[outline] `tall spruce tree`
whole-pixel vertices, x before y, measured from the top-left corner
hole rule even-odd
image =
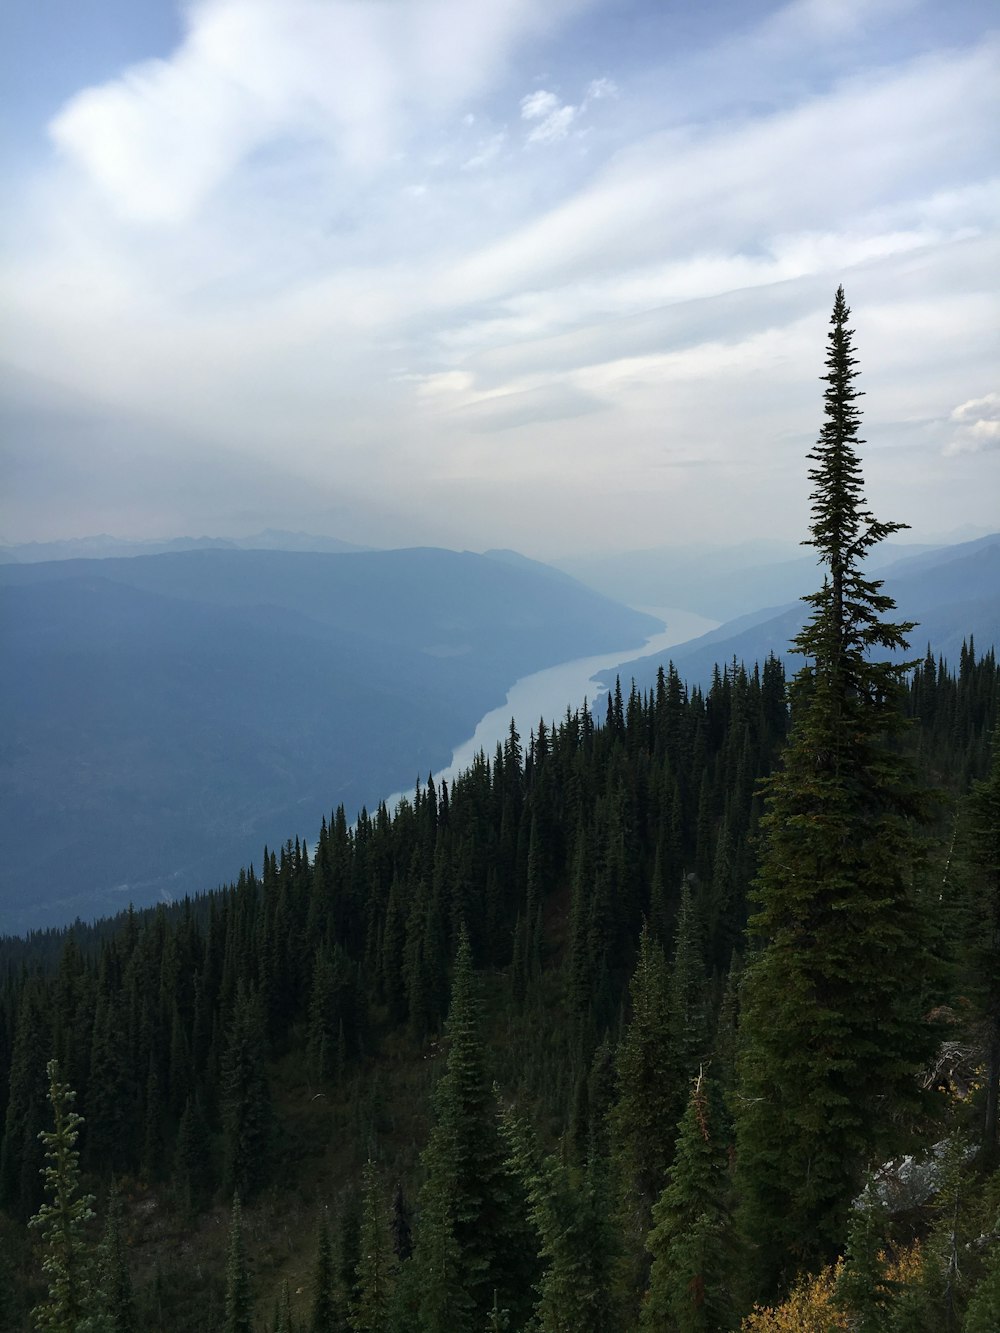
[[[827,571],[822,588],[805,599],[813,611],[793,648],[808,659],[791,686],[792,728],[782,767],[767,783],[762,852],[750,932],[755,946],[744,982],[738,1153],[744,1231],[755,1248],[759,1291],[806,1262],[828,1257],[844,1239],[849,1202],[859,1189],[868,1160],[894,1148],[918,1094],[914,1075],[929,1051],[929,1031],[922,1017],[921,977],[926,973],[918,898],[914,887],[915,843],[913,826],[926,804],[913,770],[891,742],[902,727],[903,666],[879,655],[905,648],[910,626],[885,619],[895,604],[861,569],[869,549],[904,525],[878,521],[865,506],[858,439],[860,411],[848,307],[841,287],[836,294],[828,342],[824,425],[811,453],[812,515],[809,541]]]

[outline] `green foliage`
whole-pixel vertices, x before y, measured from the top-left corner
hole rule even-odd
[[[451,1005],[447,1022],[448,1054],[446,1071],[434,1092],[435,1122],[423,1160],[426,1177],[420,1200],[420,1213],[413,1260],[420,1275],[420,1311],[427,1333],[480,1333],[496,1292],[512,1311],[525,1302],[524,1256],[511,1251],[519,1215],[516,1182],[506,1163],[499,1131],[495,1101],[486,1075],[481,1029],[482,1003],[472,965],[472,954],[467,934],[463,931],[455,965]]]
[[[0,1145],[0,1203],[22,1222],[37,1208],[42,1196],[41,1179],[43,1153],[40,1135],[44,1123],[47,1089],[45,1052],[50,1045],[43,998],[38,986],[29,982],[23,988],[10,1064],[8,1097],[2,1141]]]
[[[340,1326],[334,1268],[332,1245],[328,1221],[325,1215],[320,1220],[317,1243],[317,1249],[312,1286],[312,1302],[309,1329],[311,1333],[337,1333]]]
[[[254,1310],[245,1245],[241,1203],[239,1195],[235,1193],[232,1205],[226,1271],[225,1314],[222,1333],[253,1333]]]
[[[360,1245],[361,1252],[356,1270],[357,1296],[350,1311],[350,1327],[354,1333],[385,1333],[389,1326],[389,1313],[391,1301],[391,1285],[388,1236],[379,1181],[373,1164],[369,1160],[364,1171],[364,1187]]]
[[[650,1333],[666,1328],[682,1333],[722,1330],[734,1326],[733,1277],[735,1254],[729,1211],[730,1188],[727,1144],[718,1088],[701,1073],[694,1082],[680,1126],[675,1158],[662,1193],[653,1210],[653,1226],[646,1243],[653,1260],[649,1288],[641,1312],[641,1329]]]
[[[807,598],[814,611],[795,647],[811,660],[793,684],[793,726],[781,769],[768,783],[762,858],[755,893],[758,910],[750,925],[758,948],[748,961],[743,991],[738,1160],[745,1235],[755,1243],[760,1288],[768,1292],[780,1273],[830,1255],[844,1234],[848,1209],[870,1161],[890,1154],[919,1110],[916,1073],[931,1052],[921,979],[931,975],[915,882],[917,852],[912,824],[925,807],[915,772],[890,739],[902,729],[903,666],[873,659],[872,653],[901,646],[908,627],[884,620],[893,603],[860,570],[865,553],[900,525],[880,523],[864,508],[857,434],[860,416],[848,309],[840,289],[831,319],[823,428],[814,452],[811,542],[829,572],[821,590]]]
[[[595,1157],[585,1170],[567,1167],[552,1156],[540,1157],[529,1129],[513,1115],[506,1116],[505,1127],[513,1165],[523,1185],[542,1270],[537,1282],[536,1320],[540,1333],[600,1333],[614,1325],[614,1269],[618,1251],[603,1160]]]
[[[36,1333],[106,1333],[96,1281],[94,1256],[87,1235],[87,1224],[93,1216],[93,1196],[79,1193],[79,1155],[75,1147],[83,1119],[73,1108],[75,1093],[60,1080],[57,1062],[48,1062],[49,1094],[55,1129],[41,1132],[47,1164],[43,1172],[47,1200],[28,1224],[39,1233],[43,1252],[42,1267],[48,1287],[48,1297],[33,1309],[32,1316]]]
[[[224,1189],[233,1190],[248,1199],[254,1196],[266,1182],[270,1173],[272,1114],[269,1083],[266,1069],[263,1018],[259,996],[240,985],[237,989],[222,1072],[222,1119],[224,1134]]]
[[[986,1272],[976,1287],[969,1302],[962,1327],[962,1333],[995,1333],[1000,1326],[1000,1225],[997,1226],[997,1234],[992,1237]]]
[[[108,1200],[106,1224],[99,1256],[99,1271],[101,1299],[107,1319],[109,1333],[138,1333],[132,1282],[129,1270],[123,1233],[124,1218],[120,1192],[113,1181]]]

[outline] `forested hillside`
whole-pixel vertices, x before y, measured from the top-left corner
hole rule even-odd
[[[564,1324],[567,1328],[631,1327],[649,1271],[645,1240],[675,1152],[675,1129],[699,1069],[721,1094],[733,1092],[747,888],[756,869],[757,779],[769,771],[786,732],[781,664],[773,659],[761,675],[724,671],[708,693],[686,692],[672,668],[651,697],[613,695],[601,727],[585,712],[507,744],[448,789],[425,786],[391,818],[383,808],[350,830],[341,808],[323,828],[312,860],[296,842],[270,854],[226,892],[118,920],[103,931],[52,932],[7,944],[0,1033],[6,1119],[0,1158],[9,1274],[21,1306],[16,1329],[42,1286],[21,1226],[43,1199],[41,1130],[48,1122],[46,1062],[54,1054],[83,1114],[82,1164],[105,1217],[111,1174],[120,1179],[139,1327],[213,1329],[223,1326],[224,1256],[216,1209],[239,1189],[252,1237],[253,1286],[264,1312],[287,1276],[300,1318],[309,1317],[316,1248],[325,1218],[344,1251],[330,1284],[343,1304],[353,1283],[361,1170],[371,1153],[377,1193],[386,1216],[398,1181],[396,1231],[408,1204],[427,1217],[434,1155],[420,1157],[435,1119],[429,1098],[442,1064],[441,1031],[463,924],[489,1001],[474,1046],[484,1085],[499,1081],[497,1104],[483,1091],[476,1133],[497,1136],[491,1152],[521,1162],[519,1218],[521,1254],[501,1287],[499,1221],[481,1241],[501,1298],[522,1322],[532,1301],[531,1280],[573,1283],[554,1263],[589,1275],[584,1299],[606,1302],[605,1322]],[[966,893],[976,872],[969,824],[945,801],[936,814],[941,843],[922,871],[927,898],[941,903],[935,931],[948,940],[947,969],[924,964],[914,979],[926,1011],[941,1010],[941,1036],[965,1063],[910,1127],[936,1143],[950,1114],[966,1132],[976,1128],[974,1081],[977,1018]],[[917,722],[906,742],[933,781],[959,791],[985,770],[1000,687],[995,660],[966,654],[957,674],[929,661],[912,676],[906,709]],[[384,1262],[404,1291],[418,1273],[387,1248]],[[901,1239],[911,1240],[939,1210],[903,1216]],[[495,1121],[504,1106],[517,1118],[515,1139]],[[732,1132],[721,1108],[720,1152]],[[192,1277],[192,1244],[206,1257]],[[717,1180],[720,1219],[728,1187]],[[960,834],[947,874],[943,855]]]
[[[668,1330],[990,1331],[1000,1321],[1000,732],[997,658],[965,644],[956,663],[886,661],[911,631],[864,565],[865,551],[897,529],[865,508],[857,450],[856,366],[842,290],[831,321],[824,428],[812,453],[810,538],[828,571],[797,644],[808,665],[787,685],[781,661],[719,667],[708,689],[688,688],[672,665],[647,690],[614,688],[599,724],[586,708],[518,732],[449,786],[428,781],[393,813],[380,806],[351,825],[340,805],[308,848],[296,837],[222,891],[100,924],[6,941],[0,950],[1,1308],[8,1328],[303,1333],[659,1333]]]

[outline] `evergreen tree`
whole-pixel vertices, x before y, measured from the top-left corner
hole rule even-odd
[[[277,1306],[274,1324],[274,1333],[294,1333],[294,1325],[291,1310],[290,1295],[287,1280],[283,1280]]]
[[[1000,728],[999,724],[993,736],[993,755],[991,772],[985,780],[974,783],[969,800],[969,852],[967,904],[964,928],[967,973],[982,1021],[986,1071],[980,1154],[984,1165],[994,1167],[1000,1158],[1000,1135],[997,1128],[1000,1115]]]
[[[423,1160],[426,1175],[413,1260],[421,1282],[420,1311],[427,1333],[481,1333],[497,1290],[502,1304],[516,1312],[524,1303],[528,1284],[524,1279],[525,1258],[512,1243],[523,1208],[519,1212],[516,1185],[503,1153],[493,1095],[486,1075],[481,1027],[482,1004],[473,970],[469,939],[463,930],[455,965],[451,1007],[446,1030],[449,1044],[446,1070],[434,1094],[435,1122]]]
[[[45,1054],[50,1045],[42,998],[37,984],[27,983],[22,990],[9,1074],[9,1089],[3,1136],[0,1142],[0,1203],[23,1222],[37,1208],[42,1196],[41,1181],[43,1154],[40,1132],[45,1122],[47,1084]]]
[[[631,1018],[616,1055],[618,1095],[610,1114],[612,1154],[618,1189],[619,1214],[625,1233],[627,1275],[623,1277],[636,1302],[644,1286],[646,1257],[642,1247],[649,1225],[650,1210],[662,1189],[673,1152],[677,1124],[683,1104],[683,1087],[673,1042],[675,1031],[671,1001],[671,986],[663,950],[646,925],[640,939],[639,955],[630,986]]]
[[[350,1327],[354,1333],[386,1333],[388,1326],[389,1294],[388,1277],[390,1264],[387,1233],[379,1184],[373,1163],[368,1162],[365,1168],[360,1258],[356,1269],[357,1297],[350,1310]]]
[[[271,1122],[270,1092],[264,1057],[263,1019],[259,996],[244,989],[242,982],[237,989],[234,1011],[222,1073],[222,1119],[224,1135],[224,1187],[250,1199],[268,1179],[270,1164]]]
[[[811,538],[827,574],[822,589],[806,598],[813,612],[794,647],[809,660],[792,687],[792,729],[782,768],[767,784],[764,842],[751,930],[759,949],[748,961],[743,997],[738,1156],[745,1233],[756,1244],[758,1277],[766,1290],[781,1272],[830,1254],[843,1238],[850,1199],[858,1193],[869,1158],[892,1150],[918,1096],[915,1075],[930,1049],[919,981],[927,970],[914,877],[913,821],[924,805],[911,766],[890,743],[901,728],[902,666],[872,655],[903,648],[910,625],[885,620],[893,601],[862,573],[861,563],[869,549],[903,525],[877,521],[864,506],[857,438],[860,416],[849,312],[841,287],[835,299],[827,360],[824,425],[814,451]]]
[[[329,1225],[324,1213],[319,1226],[316,1262],[313,1280],[313,1297],[309,1328],[311,1333],[338,1333],[340,1325],[337,1310],[337,1296],[335,1288],[333,1254]]]
[[[123,1233],[123,1210],[120,1192],[113,1181],[108,1200],[106,1224],[100,1254],[100,1292],[109,1327],[109,1333],[138,1333],[132,1284],[127,1261]]]
[[[1000,1326],[1000,1216],[998,1216],[996,1231],[991,1245],[985,1273],[977,1285],[969,1302],[962,1327],[963,1333],[994,1333]]]
[[[48,1286],[48,1296],[32,1312],[36,1333],[107,1333],[107,1326],[102,1315],[95,1277],[94,1257],[85,1230],[92,1216],[93,1197],[79,1193],[79,1155],[75,1147],[83,1119],[73,1108],[75,1093],[60,1079],[56,1061],[48,1063],[49,1096],[54,1119],[54,1130],[41,1132],[48,1164],[43,1171],[46,1192],[50,1197],[28,1224],[40,1233],[44,1255],[42,1265]]]
[[[239,1194],[233,1196],[226,1270],[225,1315],[222,1333],[253,1333],[253,1303],[245,1247],[241,1204]]]
[[[594,1156],[583,1170],[568,1167],[551,1156],[540,1159],[531,1132],[514,1115],[505,1117],[505,1131],[510,1147],[512,1165],[521,1179],[528,1206],[528,1218],[534,1230],[542,1271],[537,1281],[536,1320],[540,1333],[604,1333],[614,1326],[613,1274],[618,1250],[607,1187],[604,1159]]]
[[[649,1289],[640,1314],[643,1333],[655,1333],[668,1328],[678,1333],[715,1333],[733,1326],[734,1303],[732,1288],[733,1249],[728,1210],[728,1154],[718,1091],[715,1083],[700,1073],[695,1081],[679,1129],[675,1158],[665,1187],[653,1211],[653,1227],[646,1243],[653,1258]]]

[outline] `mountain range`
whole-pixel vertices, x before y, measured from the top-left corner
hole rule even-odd
[[[0,621],[5,647],[0,673],[0,930],[19,930],[212,887],[296,832],[314,837],[322,817],[342,802],[349,816],[439,768],[516,678],[564,660],[640,642],[660,626],[653,618],[612,602],[558,572],[509,552],[492,555],[423,549],[336,553],[208,549],[130,557],[0,565]]]
[[[909,637],[911,652],[896,655],[898,661],[923,655],[928,647],[955,666],[964,641],[973,637],[978,650],[1000,647],[1000,533],[975,540],[900,556],[884,565],[875,560],[873,571],[896,602],[895,619],[915,622]],[[703,636],[671,648],[668,655],[688,684],[707,684],[716,665],[736,660],[748,665],[765,660],[771,652],[782,656],[805,621],[809,608],[800,600],[754,610],[729,620]],[[640,689],[648,689],[655,681],[662,654],[627,662],[601,678],[611,684],[618,673],[624,683],[633,678]],[[821,578],[809,559],[795,573],[799,597],[818,587]],[[787,669],[794,671],[802,662],[793,655]],[[776,577],[791,578],[787,566]],[[754,575],[747,570],[746,580],[752,587]]]

